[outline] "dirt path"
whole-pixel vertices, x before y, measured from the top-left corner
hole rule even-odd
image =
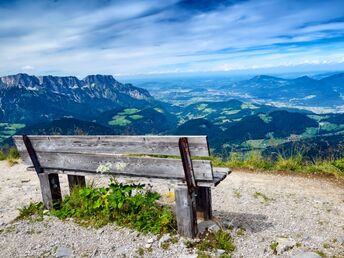
[[[221,224],[233,228],[233,233],[237,249],[233,257],[275,257],[270,247],[271,243],[275,241],[280,242],[280,247],[291,245],[290,250],[283,251],[278,257],[291,257],[305,251],[316,251],[328,256],[344,257],[344,187],[324,179],[241,172],[234,172],[213,191],[213,208],[215,217]],[[72,250],[75,257],[118,257],[124,253],[129,257],[137,256],[137,248],[146,246],[152,236],[143,236],[127,229],[115,229],[111,225],[99,230],[82,228],[71,222],[62,222],[54,218],[49,218],[41,222],[30,223],[25,222],[10,223],[17,215],[16,209],[25,205],[32,201],[40,201],[41,197],[37,177],[34,172],[28,172],[22,163],[9,168],[6,162],[0,162],[0,257],[27,257],[48,256],[55,257],[56,250],[65,245]],[[152,243],[153,252],[144,254],[148,257],[194,257],[181,240],[166,250],[158,247],[157,240]],[[61,183],[63,189],[67,190],[65,178]],[[159,191],[165,192],[169,189],[158,186]]]

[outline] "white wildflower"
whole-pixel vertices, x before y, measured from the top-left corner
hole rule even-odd
[[[116,163],[115,164],[115,168],[120,171],[124,170],[124,168],[128,165],[126,163],[122,162],[118,162]]]
[[[112,164],[111,163],[108,163],[104,164],[100,164],[96,170],[97,173],[105,173],[110,172],[111,168],[112,168]]]

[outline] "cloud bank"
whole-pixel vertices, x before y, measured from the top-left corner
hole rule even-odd
[[[58,75],[73,74],[81,77],[87,74],[100,73],[123,75],[221,71],[228,71],[304,65],[323,67],[330,64],[344,64],[344,1],[340,0],[317,1],[285,0],[228,1],[202,0],[187,1],[167,0],[126,1],[96,0],[75,1],[69,0],[2,0],[0,4],[0,74],[23,72],[39,74],[54,74]]]

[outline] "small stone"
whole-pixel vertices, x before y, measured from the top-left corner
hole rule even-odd
[[[21,183],[25,183],[30,182],[30,179],[23,179],[22,178]]]
[[[68,248],[69,247],[65,247],[61,246],[63,247],[58,247],[57,251],[56,252],[56,257],[58,258],[62,257],[60,258],[65,257],[71,257],[72,255],[72,249]]]
[[[43,210],[43,215],[45,215],[49,214],[49,210]]]
[[[225,253],[225,250],[221,249],[217,249],[217,255],[220,256]]]
[[[149,244],[152,244],[156,239],[155,238],[151,238],[147,240],[148,245]]]
[[[294,256],[291,256],[291,258],[321,258],[321,256],[316,253],[312,252],[303,252],[301,253],[300,253]]]
[[[344,245],[344,235],[343,235],[341,236],[337,239],[337,242],[342,245]]]
[[[152,247],[152,244],[149,243],[145,245],[145,248],[148,249]]]
[[[159,240],[159,247],[161,247],[162,243],[166,242],[171,240],[171,238],[170,234],[164,234]]]
[[[276,250],[278,255],[282,254],[284,252],[293,248],[296,244],[295,240],[294,240],[290,238],[278,238],[277,241],[278,245]]]
[[[220,228],[215,222],[211,221],[203,221],[199,223],[198,226],[199,231],[201,234],[208,230],[212,232],[216,232],[221,229]]]
[[[208,228],[209,231],[214,233],[219,231],[221,228],[216,224],[213,225]]]

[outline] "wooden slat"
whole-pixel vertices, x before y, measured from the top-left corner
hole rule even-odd
[[[178,143],[180,136],[44,136],[28,135],[31,141],[34,149],[38,152],[41,151],[47,152],[51,151],[60,152],[97,153],[120,154],[145,154],[180,155]],[[188,138],[190,151],[192,156],[209,156],[209,151],[206,136],[184,136]],[[27,156],[24,152],[25,146],[22,140],[22,136],[14,136],[15,143],[22,156]]]
[[[68,153],[36,152],[41,165],[43,169],[48,168],[48,169],[96,172],[99,165],[109,164],[110,169],[109,174],[119,174],[145,177],[172,178],[185,180],[185,177],[181,160],[177,159],[144,157],[137,157],[103,154],[90,154]],[[212,181],[213,179],[210,161],[204,160],[195,160],[193,163],[195,176],[196,180],[207,181]]]

